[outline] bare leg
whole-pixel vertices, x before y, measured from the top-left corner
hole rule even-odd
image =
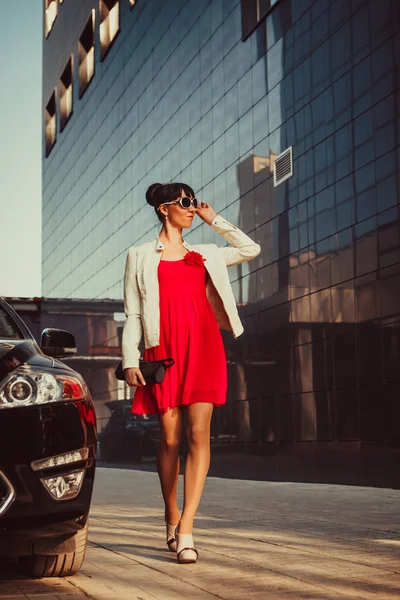
[[[169,524],[177,524],[179,520],[179,510],[177,504],[177,485],[180,466],[179,453],[179,449],[182,441],[183,417],[182,409],[176,407],[159,416],[159,421],[161,430],[160,435],[160,441],[157,452],[157,468],[160,480],[165,506],[165,516]]]
[[[184,477],[184,503],[182,515],[179,528],[179,533],[183,534],[188,533],[192,533],[194,518],[200,501],[210,463],[210,426],[213,409],[213,404],[199,402],[188,406],[187,432],[188,446],[188,453]]]

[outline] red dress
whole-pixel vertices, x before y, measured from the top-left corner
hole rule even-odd
[[[150,384],[136,389],[132,404],[132,413],[141,414],[154,414],[163,413],[176,406],[184,406],[197,402],[207,402],[217,406],[226,403],[227,379],[227,369],[225,352],[222,338],[214,311],[206,295],[206,282],[207,272],[200,256],[196,253],[194,261],[190,261],[188,255],[183,259],[174,261],[160,260],[158,270],[160,305],[160,345],[145,350],[143,359],[148,360],[156,360],[170,357],[175,360],[175,364],[167,370],[164,381],[160,384]]]

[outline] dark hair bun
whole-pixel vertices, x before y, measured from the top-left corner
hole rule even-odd
[[[163,184],[158,183],[154,183],[147,189],[146,194],[146,200],[151,206],[155,207],[158,203],[161,198],[162,194],[161,193],[163,188]]]

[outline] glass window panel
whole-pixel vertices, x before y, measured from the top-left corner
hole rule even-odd
[[[95,70],[94,47],[94,25],[95,11],[93,10],[79,39],[78,45],[79,63],[79,97],[81,98],[94,75]]]
[[[46,106],[45,111],[45,149],[46,157],[48,156],[55,143],[56,139],[56,90],[54,90]]]
[[[255,27],[258,21],[258,11],[257,0],[241,0],[241,6],[242,28],[242,38],[245,39]]]
[[[119,0],[100,0],[100,53],[101,59],[103,61],[110,48],[120,29],[120,5]]]
[[[58,5],[57,0],[45,0],[45,35],[47,39],[52,29],[57,16],[58,9]]]

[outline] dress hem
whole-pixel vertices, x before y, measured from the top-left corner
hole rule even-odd
[[[187,407],[194,404],[201,403],[212,404],[214,408],[218,408],[225,405],[227,403],[225,402],[218,403],[212,402],[205,400],[199,400],[186,403],[178,404],[174,406],[170,406],[162,408],[157,411],[152,410],[147,412],[141,410],[140,412],[136,411],[131,408],[131,413],[138,415],[157,415],[164,414],[171,410],[175,408],[189,408]]]

